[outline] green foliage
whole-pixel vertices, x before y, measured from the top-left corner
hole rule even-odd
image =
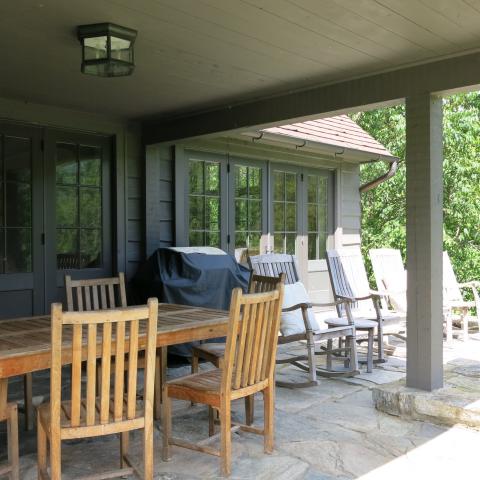
[[[478,279],[480,272],[480,92],[465,93],[444,98],[444,247],[449,253],[459,281]],[[404,260],[406,247],[405,230],[405,196],[406,192],[405,157],[405,112],[403,104],[393,107],[355,114],[351,116],[357,123],[387,148],[393,155],[398,156],[401,160],[397,173],[393,178],[370,191],[362,194],[362,250],[368,263],[368,249],[383,247],[400,248]],[[380,162],[363,165],[361,169],[361,183],[372,180],[386,171],[385,165]]]

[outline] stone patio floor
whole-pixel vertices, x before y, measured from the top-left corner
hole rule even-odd
[[[237,432],[232,435],[233,452],[232,479],[278,480],[377,479],[452,479],[458,476],[469,479],[480,478],[477,455],[480,442],[480,431],[461,426],[443,427],[421,421],[409,421],[380,412],[374,409],[370,387],[397,380],[405,375],[405,347],[400,343],[388,362],[377,368],[370,375],[364,372],[352,379],[320,379],[318,386],[296,390],[277,388],[276,403],[276,437],[275,450],[272,455],[264,455],[262,437],[249,433]],[[115,436],[64,443],[62,451],[63,476],[65,480],[118,467],[118,440]],[[155,478],[165,480],[195,480],[220,478],[218,458],[172,446],[172,461],[165,463],[160,460],[160,432],[157,424],[155,431]],[[191,406],[185,402],[176,402],[174,406],[173,429],[176,436],[196,441],[207,437],[207,409],[201,405]],[[20,420],[21,454],[21,480],[36,480],[36,432],[24,432],[22,414]],[[480,336],[474,334],[468,342],[455,341],[444,348],[445,363],[462,359],[480,361]],[[48,376],[42,373],[35,375],[34,384],[38,402],[48,393]],[[304,380],[305,373],[288,366],[280,369],[278,375],[286,379]],[[130,454],[141,463],[141,434],[134,434]],[[262,400],[260,396],[256,400],[255,422],[262,423]],[[4,425],[0,431],[0,457],[5,458],[6,445]],[[13,397],[21,398],[20,381],[12,381],[11,390]],[[234,418],[243,419],[243,402],[234,405]],[[189,372],[186,367],[169,369],[169,375],[181,375]]]

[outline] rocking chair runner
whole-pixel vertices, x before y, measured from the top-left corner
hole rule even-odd
[[[279,340],[279,345],[306,340],[307,355],[301,355],[284,359],[277,359],[276,364],[290,363],[309,373],[309,382],[296,383],[277,381],[277,385],[290,388],[308,387],[317,384],[317,374],[325,377],[352,376],[358,374],[357,353],[356,355],[355,327],[350,311],[349,300],[341,299],[331,303],[300,303],[283,309],[283,313],[301,309],[305,332],[291,335],[280,335]],[[287,254],[267,254],[249,257],[249,265],[256,274],[274,276],[284,272],[286,278],[285,285],[293,284],[299,281],[299,277],[295,257]],[[333,326],[327,330],[313,330],[309,320],[308,310],[313,307],[332,307],[343,308],[346,318],[342,319],[339,325]],[[339,370],[332,369],[332,361],[333,355],[338,356],[338,354],[344,354],[343,358],[345,367]],[[327,355],[327,368],[320,368],[316,366],[315,355]],[[345,345],[333,350],[332,339],[345,339]],[[327,340],[327,349],[316,349],[316,343]]]

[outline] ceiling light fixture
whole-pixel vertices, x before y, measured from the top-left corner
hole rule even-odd
[[[133,47],[137,34],[136,30],[109,23],[98,23],[100,24],[84,25],[77,27],[77,35],[82,45],[82,60],[81,69],[82,73],[104,77],[114,77],[131,75],[134,69],[134,54]]]

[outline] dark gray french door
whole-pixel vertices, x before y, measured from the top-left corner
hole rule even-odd
[[[111,275],[112,271],[110,173],[111,143],[108,137],[80,134],[58,130],[4,123],[0,123],[0,318],[40,314],[49,311],[50,303],[64,300],[63,282],[65,273],[81,279]]]

